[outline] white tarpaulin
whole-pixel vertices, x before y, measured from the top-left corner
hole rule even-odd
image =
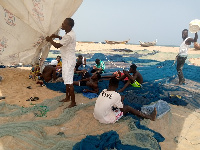
[[[41,55],[44,60],[47,56],[49,51],[50,45],[46,42],[45,37],[57,32],[61,26],[61,25],[65,18],[71,17],[76,11],[82,3],[82,0],[0,0],[0,64],[7,65],[11,65],[21,63],[26,64],[35,63]]]

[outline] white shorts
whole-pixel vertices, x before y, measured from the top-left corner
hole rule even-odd
[[[64,82],[64,84],[73,84],[74,69],[76,64],[76,60],[72,59],[74,60],[67,60],[67,61],[62,63],[62,75]]]
[[[118,108],[119,109],[114,110],[116,118],[116,122],[117,121],[123,116],[123,112]]]

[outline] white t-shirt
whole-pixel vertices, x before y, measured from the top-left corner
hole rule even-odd
[[[76,36],[73,30],[70,31],[70,32],[64,35],[60,41],[60,44],[64,45],[61,47],[60,48],[61,55],[62,59],[62,61],[74,59],[73,58],[76,60],[75,52],[76,42]]]
[[[179,51],[179,56],[183,57],[187,57],[188,53],[188,48],[189,50],[190,45],[186,45],[185,42],[185,41],[190,37],[186,38],[180,46]]]
[[[72,84],[73,82],[74,69],[76,64],[75,48],[76,46],[76,36],[72,29],[70,32],[64,35],[60,41],[60,44],[64,45],[60,48],[60,49],[62,60],[62,75],[64,82],[64,84]]]
[[[119,108],[123,108],[123,105],[121,101],[121,98],[120,94],[114,91],[107,91],[107,89],[104,89],[100,94],[96,101],[94,111],[94,115],[95,119],[99,120],[100,123],[106,123],[104,124],[115,123],[116,121],[116,116],[113,110],[112,111],[112,106],[118,107]]]

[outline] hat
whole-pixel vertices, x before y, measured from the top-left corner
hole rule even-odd
[[[50,64],[51,65],[57,65],[58,63],[58,61],[56,60],[52,60]]]
[[[189,24],[189,30],[191,33],[195,33],[199,31],[200,29],[200,20],[196,19],[194,20],[192,20]]]

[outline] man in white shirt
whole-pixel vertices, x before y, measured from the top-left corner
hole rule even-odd
[[[184,76],[182,71],[185,61],[187,58],[189,46],[191,45],[191,43],[197,40],[197,34],[196,32],[195,37],[194,39],[189,37],[188,36],[188,30],[186,29],[185,28],[182,32],[183,43],[180,46],[178,55],[176,56],[177,62],[177,69],[179,80],[179,84],[185,84],[185,81]]]
[[[104,124],[114,123],[120,119],[124,114],[129,113],[136,115],[143,118],[149,119],[153,121],[156,119],[157,112],[155,107],[154,110],[150,115],[143,114],[142,112],[141,112],[129,106],[125,105],[123,105],[123,98],[125,97],[120,96],[120,94],[116,92],[116,90],[118,87],[119,80],[115,78],[111,78],[110,80],[108,89],[104,89],[100,94],[96,101],[94,111],[94,115],[95,119],[99,120],[100,123],[106,123]],[[114,107],[118,107],[114,110],[113,109]]]
[[[70,108],[76,106],[74,90],[73,82],[74,70],[76,62],[75,50],[76,44],[76,36],[73,30],[72,29],[74,25],[74,20],[70,18],[66,18],[63,22],[62,25],[62,29],[65,30],[66,34],[62,37],[61,37],[57,35],[53,34],[49,37],[48,35],[46,38],[46,40],[52,44],[55,48],[60,48],[60,50],[62,58],[62,75],[64,82],[65,85],[66,83],[66,98],[61,101],[62,102],[67,102],[71,100],[71,104],[67,107]],[[60,43],[57,43],[53,41],[53,38],[58,38],[60,39]]]

